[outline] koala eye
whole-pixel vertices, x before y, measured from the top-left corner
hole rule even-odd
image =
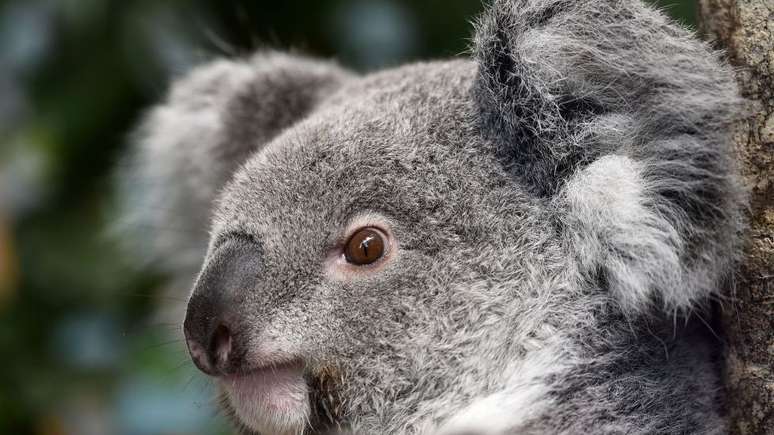
[[[363,228],[355,232],[346,243],[344,252],[347,262],[356,265],[367,265],[375,262],[384,256],[386,244],[386,236],[379,230],[375,228],[370,227]]]

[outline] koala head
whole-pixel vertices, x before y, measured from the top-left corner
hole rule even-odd
[[[545,377],[584,358],[597,328],[670,313],[691,311],[716,292],[733,262],[741,199],[728,155],[726,127],[733,119],[736,92],[730,72],[707,47],[640,2],[557,2],[496,0],[478,22],[472,58],[421,63],[361,76],[330,63],[277,52],[261,52],[248,59],[221,61],[201,67],[176,83],[167,102],[152,111],[140,132],[134,179],[147,180],[136,219],[169,226],[172,221],[211,232],[153,238],[152,250],[177,259],[159,261],[170,270],[186,273],[205,254],[189,301],[183,329],[194,364],[219,380],[225,406],[245,433],[286,434],[348,428],[410,434],[437,427],[473,398],[512,384],[520,376]],[[512,405],[524,410],[541,401],[541,390],[527,389],[532,395]]]
[[[497,161],[491,145],[475,131],[475,109],[468,94],[477,69],[471,61],[453,61],[442,64],[417,65],[352,80],[330,95],[312,113],[262,147],[244,163],[221,193],[213,216],[212,239],[206,261],[190,299],[185,326],[194,359],[205,372],[224,376],[224,391],[235,413],[246,426],[265,433],[279,433],[305,425],[314,404],[334,415],[342,403],[309,404],[310,396],[329,401],[333,390],[340,396],[348,388],[366,390],[379,376],[390,377],[390,370],[405,371],[419,335],[437,334],[439,338],[459,333],[456,325],[440,326],[436,322],[455,312],[467,317],[471,287],[495,287],[499,283],[536,282],[561,260],[558,244],[550,236],[550,216]],[[395,395],[409,386],[393,385]],[[310,395],[313,388],[326,390]]]

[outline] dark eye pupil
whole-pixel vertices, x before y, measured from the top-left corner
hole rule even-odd
[[[360,244],[361,247],[363,251],[364,256],[368,257],[368,251],[369,245],[373,238],[372,236],[369,236],[363,240]]]
[[[384,253],[385,243],[384,238],[378,230],[371,228],[365,228],[356,232],[347,243],[345,251],[345,256],[348,262],[357,265],[364,265],[372,263],[376,261],[382,257]]]

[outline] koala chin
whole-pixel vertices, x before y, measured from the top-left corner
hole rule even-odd
[[[712,305],[729,283],[739,251],[745,201],[731,154],[729,128],[739,115],[740,100],[731,69],[708,46],[652,8],[636,0],[494,0],[476,22],[470,57],[418,63],[360,76],[331,62],[267,50],[246,58],[211,61],[176,81],[165,101],[151,110],[140,127],[120,183],[126,229],[143,228],[130,237],[136,254],[180,283],[196,277],[182,326],[194,365],[218,381],[225,410],[244,434],[439,434],[725,433],[725,399],[720,379],[723,345],[712,329]]]
[[[245,376],[233,376],[221,378],[221,386],[234,415],[243,425],[259,433],[284,434],[293,434],[302,432],[309,419],[310,410],[307,386],[303,376],[302,368],[298,366],[281,367],[262,369]]]

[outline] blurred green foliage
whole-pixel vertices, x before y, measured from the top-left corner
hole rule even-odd
[[[111,172],[126,145],[128,134],[146,106],[162,97],[170,78],[214,56],[237,56],[265,46],[294,49],[324,57],[337,57],[342,64],[364,71],[411,60],[452,56],[465,53],[471,30],[470,22],[482,7],[480,0],[391,0],[261,1],[175,0],[0,0],[0,317],[0,345],[3,368],[0,372],[0,434],[94,434],[219,433],[225,431],[222,421],[214,418],[209,381],[196,374],[175,334],[176,323],[159,323],[157,313],[166,300],[158,293],[163,278],[134,268],[104,233],[110,224]],[[666,10],[690,26],[695,8],[692,1],[672,1]]]

